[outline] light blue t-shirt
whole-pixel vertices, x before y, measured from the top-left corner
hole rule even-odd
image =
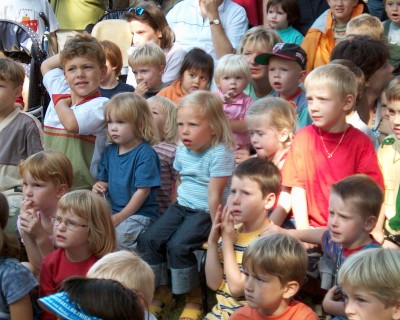
[[[188,150],[185,146],[181,145],[177,147],[176,155],[174,163],[174,168],[179,172],[181,182],[177,190],[178,196],[177,200],[180,205],[191,208],[209,212],[208,195],[208,188],[211,177],[222,177],[231,176],[235,165],[235,160],[231,151],[222,144],[216,144],[200,154],[195,154]],[[225,204],[229,191],[230,181],[226,185],[222,194],[222,203]]]
[[[275,30],[281,38],[283,42],[288,43],[294,43],[300,46],[303,41],[304,37],[299,31],[295,29],[291,26],[290,25],[287,29],[277,30]]]

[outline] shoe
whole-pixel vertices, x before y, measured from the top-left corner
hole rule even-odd
[[[171,291],[170,291],[166,294],[155,293],[154,298],[154,299],[162,302],[162,306],[154,305],[155,304],[150,305],[149,310],[156,318],[160,317],[164,310],[173,308],[175,306],[176,302]]]
[[[186,305],[189,303],[199,304],[201,308],[199,309],[185,307],[183,310],[182,314],[180,315],[179,320],[187,319],[196,320],[201,320],[203,314],[202,305],[202,298],[201,296],[189,297],[191,296],[186,296]]]

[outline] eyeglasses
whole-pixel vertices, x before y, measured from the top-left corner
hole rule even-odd
[[[73,230],[77,228],[78,226],[81,227],[88,227],[88,225],[80,224],[78,224],[74,222],[70,221],[66,221],[58,217],[54,217],[56,218],[51,218],[51,220],[54,225],[54,226],[58,226],[63,222],[67,229],[69,230]]]
[[[140,7],[135,7],[137,8],[131,8],[127,11],[130,12],[134,12],[137,16],[141,16],[145,11],[144,8]]]

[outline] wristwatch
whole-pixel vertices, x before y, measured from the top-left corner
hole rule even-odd
[[[215,20],[210,20],[210,25],[219,25],[221,23],[219,19],[213,19]]]

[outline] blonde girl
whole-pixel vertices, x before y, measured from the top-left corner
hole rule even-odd
[[[22,190],[24,199],[21,204],[20,213],[17,224],[23,242],[26,250],[29,262],[25,265],[38,277],[41,262],[44,257],[54,250],[53,225],[51,219],[55,216],[59,199],[73,186],[73,172],[72,165],[68,158],[59,151],[51,150],[45,150],[30,156],[19,165],[19,172],[22,179]]]
[[[226,116],[229,121],[238,148],[245,149],[249,149],[250,140],[248,134],[246,125],[244,122],[244,117],[246,112],[253,100],[243,92],[246,87],[252,80],[250,69],[244,57],[240,55],[230,54],[223,56],[219,61],[215,73],[215,79],[218,89],[218,93],[224,101],[223,109]]]
[[[187,294],[186,306],[180,318],[199,319],[202,313],[201,308],[201,299],[197,267],[197,261],[193,251],[200,247],[207,239],[213,219],[219,205],[224,204],[227,196],[229,183],[235,163],[230,149],[234,144],[229,124],[222,110],[222,101],[216,94],[205,91],[196,91],[183,98],[178,105],[177,118],[178,135],[182,144],[178,146],[174,163],[174,167],[179,173],[179,181],[177,202],[171,205],[167,210],[139,239],[139,247],[144,259],[153,269],[156,279],[156,287],[155,299],[150,310],[157,315],[162,311],[162,306],[170,306],[172,302],[172,292],[168,291],[167,267],[167,253],[170,261],[172,284],[172,290],[174,294]]]
[[[147,100],[157,128],[160,141],[159,143],[153,146],[159,157],[161,168],[161,186],[157,191],[157,202],[160,206],[160,213],[164,213],[170,204],[176,201],[176,190],[175,186],[177,178],[177,172],[173,167],[177,145],[177,128],[175,124],[177,107],[173,102],[166,98],[161,96],[153,96]]]
[[[54,228],[53,233],[55,240],[55,244],[58,249],[52,252],[43,259],[40,271],[40,296],[46,296],[57,292],[62,282],[67,278],[73,276],[84,276],[92,265],[100,258],[116,249],[116,242],[115,231],[110,216],[110,211],[107,203],[102,197],[87,190],[78,190],[67,193],[58,201],[57,212],[53,219]],[[47,312],[42,317],[42,319],[53,319]]]
[[[112,98],[105,107],[105,116],[108,126],[108,135],[112,142],[103,152],[99,167],[96,183],[93,187],[93,191],[108,198],[112,209],[112,220],[116,231],[118,242],[120,247],[131,251],[136,249],[136,242],[138,235],[145,231],[159,215],[159,206],[156,201],[156,189],[161,186],[160,175],[160,163],[156,152],[151,146],[158,141],[156,128],[147,102],[143,97],[132,93],[120,93]]]
[[[0,293],[3,302],[0,305],[0,313],[4,319],[31,320],[35,318],[31,301],[31,292],[38,284],[33,274],[18,261],[20,257],[19,243],[17,238],[7,235],[4,230],[6,226],[9,216],[9,208],[7,200],[4,194],[0,193],[0,276],[1,280]]]

